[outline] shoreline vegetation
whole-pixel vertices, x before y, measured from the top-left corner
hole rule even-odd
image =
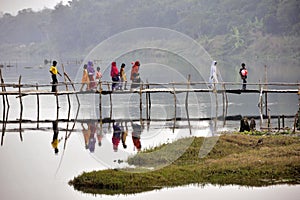
[[[208,184],[219,185],[235,185],[257,187],[279,184],[300,184],[300,138],[298,134],[278,135],[266,135],[258,134],[254,135],[231,133],[227,133],[217,137],[204,138],[202,137],[196,137],[180,139],[172,143],[166,144],[140,152],[127,160],[129,165],[134,165],[136,168],[108,169],[83,173],[69,182],[75,189],[85,193],[115,195],[120,194],[132,194],[137,193],[170,187],[182,186],[192,184],[204,185]],[[210,142],[213,147],[208,154],[201,159],[198,153],[207,147],[210,150]]]

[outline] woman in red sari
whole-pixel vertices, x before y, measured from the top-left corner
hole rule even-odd
[[[139,72],[140,62],[138,61],[136,61],[132,67],[131,72],[130,80],[132,81],[131,89],[134,88],[138,87],[140,82]]]

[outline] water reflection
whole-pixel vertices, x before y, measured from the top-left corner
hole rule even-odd
[[[84,136],[85,148],[88,149],[92,154],[95,150],[96,140],[96,136],[97,126],[95,122],[90,122],[86,123],[86,127],[85,128],[84,123],[81,123],[83,138]]]
[[[52,123],[53,129],[53,136],[51,144],[54,150],[54,153],[57,154],[58,154],[59,151],[58,146],[60,142],[63,138],[62,136],[59,140],[58,138],[59,132],[58,127],[58,123],[57,121],[53,121]]]
[[[113,126],[113,134],[112,139],[113,149],[116,153],[118,151],[118,147],[121,139],[121,135],[124,133],[121,131],[120,125],[119,127],[119,123],[114,123]]]
[[[133,127],[132,135],[132,139],[134,146],[137,150],[138,151],[140,151],[142,146],[141,145],[141,141],[140,141],[142,130],[142,126],[136,123],[131,123],[132,129]]]

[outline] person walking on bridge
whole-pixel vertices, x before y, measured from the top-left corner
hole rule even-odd
[[[57,75],[58,73],[61,77],[61,75],[57,69],[56,64],[57,66],[57,61],[54,60],[52,64],[52,66],[51,66],[49,71],[50,71],[52,79],[52,88],[51,92],[57,92],[57,83],[58,85]]]
[[[210,75],[209,80],[209,86],[211,89],[215,89],[216,87],[216,83],[217,85],[219,81],[218,80],[217,64],[217,61],[213,61],[211,67]]]
[[[246,86],[247,80],[246,81],[248,73],[248,72],[246,68],[245,63],[242,63],[241,66],[239,73],[241,77],[241,78],[243,81],[242,90],[246,90]]]

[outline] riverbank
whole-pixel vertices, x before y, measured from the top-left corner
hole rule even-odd
[[[175,142],[168,144],[164,144],[158,147],[140,152],[134,156],[128,159],[128,164],[136,166],[135,168],[117,169],[110,169],[84,173],[69,182],[76,189],[87,193],[100,194],[128,194],[141,192],[168,187],[180,186],[190,184],[199,184],[203,185],[208,184],[226,185],[231,184],[247,186],[265,186],[279,184],[300,184],[300,138],[297,136],[271,135],[259,136],[236,134],[224,134],[219,137],[207,138],[197,137],[181,139]],[[205,157],[200,158],[199,154],[203,149],[204,143],[213,145],[212,149]],[[169,163],[170,158],[174,157],[180,155],[174,162]],[[148,170],[155,165],[156,170]]]

